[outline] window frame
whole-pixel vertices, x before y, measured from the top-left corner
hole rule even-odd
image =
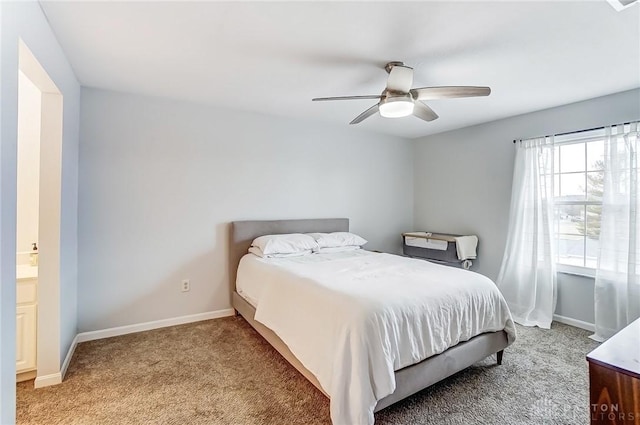
[[[598,170],[589,170],[588,143],[604,140],[606,135],[604,127],[598,129],[578,131],[564,134],[554,138],[554,149],[558,148],[557,159],[554,151],[554,160],[558,161],[557,168],[554,164],[553,175],[554,186],[557,178],[558,184],[557,191],[554,187],[554,208],[558,206],[579,206],[583,207],[585,226],[587,225],[587,208],[590,206],[602,206],[602,200],[597,201],[588,198],[588,177],[590,173]],[[559,176],[569,174],[580,174],[584,175],[584,185],[585,189],[584,200],[558,200],[561,192],[561,184],[562,180]],[[561,165],[562,151],[559,147],[573,144],[580,144],[584,146],[585,153],[584,158],[584,168],[580,171],[576,171],[562,172]],[[556,252],[556,256],[555,263],[557,272],[561,273],[595,278],[597,268],[586,266],[587,256],[587,242],[588,236],[585,231],[582,257],[582,266],[561,263],[559,252]],[[558,227],[557,218],[554,211],[553,224],[553,233],[556,245],[556,251],[559,250],[561,232],[560,234]]]

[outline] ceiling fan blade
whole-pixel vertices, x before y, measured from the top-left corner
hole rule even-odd
[[[396,65],[391,68],[387,83],[387,90],[393,91],[397,92],[408,93],[411,88],[413,81],[413,68],[402,65]]]
[[[317,98],[313,98],[312,101],[323,101],[344,100],[349,100],[370,99],[379,99],[382,97],[379,95],[363,95],[361,96],[347,96],[329,97]]]
[[[491,93],[491,89],[488,87],[466,86],[443,86],[439,87],[427,87],[412,89],[411,93],[415,100],[430,100],[443,99],[467,97],[487,96]]]
[[[357,124],[368,118],[378,112],[379,108],[379,104],[375,104],[375,105],[366,110],[355,118],[355,119],[350,122],[350,124]]]
[[[428,106],[419,100],[414,103],[414,110],[413,115],[423,120],[428,121],[432,121],[440,117]]]

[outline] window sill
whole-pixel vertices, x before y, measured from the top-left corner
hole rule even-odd
[[[562,264],[556,264],[557,273],[559,273],[584,277],[595,279],[596,275],[596,271],[595,269],[583,267],[566,265]]]

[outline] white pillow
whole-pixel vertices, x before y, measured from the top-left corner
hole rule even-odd
[[[367,243],[367,240],[355,234],[348,232],[334,232],[332,233],[308,233],[317,243],[319,248],[321,248],[351,246],[361,246]]]
[[[361,249],[361,247],[359,246],[343,246],[341,247],[330,247],[318,248],[315,252],[320,254],[325,253],[334,253],[352,251]]]
[[[258,256],[262,258],[282,258],[302,256],[313,254],[313,250],[309,250],[292,253],[284,254],[264,254],[260,248],[256,247],[250,247],[248,252]]]
[[[317,249],[318,245],[312,237],[308,235],[297,233],[299,234],[291,234],[269,235],[261,236],[257,238],[252,242],[251,246],[260,248],[264,255],[281,254],[288,254]]]

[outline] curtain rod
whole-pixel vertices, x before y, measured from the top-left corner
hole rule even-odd
[[[597,127],[586,129],[576,131],[572,131],[568,132],[558,133],[551,135],[544,136],[534,137],[532,138],[548,137],[554,136],[553,137],[571,134],[579,133],[603,129],[608,126],[600,126],[598,127]],[[613,124],[609,126],[626,125],[631,124],[631,122],[623,122],[625,123]],[[517,141],[521,141],[524,139],[514,139],[513,141],[514,145]]]

